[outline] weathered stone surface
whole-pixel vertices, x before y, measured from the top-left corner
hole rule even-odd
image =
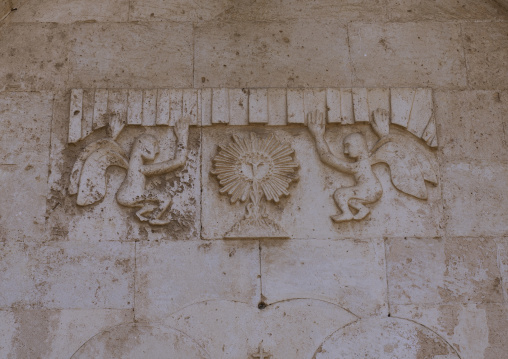
[[[366,87],[398,86],[403,87],[466,87],[466,67],[460,43],[460,26],[454,23],[428,23],[351,24],[349,28],[349,39],[353,72],[353,86]]]
[[[436,101],[436,115],[442,160],[449,161],[482,161],[486,162],[505,161],[508,156],[508,145],[505,134],[508,126],[505,115],[508,110],[508,93],[495,91],[460,91],[456,92],[439,92],[435,93]]]
[[[0,308],[17,307],[29,307],[53,309],[93,309],[97,308],[126,309],[133,307],[134,277],[134,243],[117,243],[113,242],[89,243],[67,242],[49,242],[45,244],[7,243],[2,246],[3,277],[1,282],[2,288]]]
[[[414,0],[388,0],[387,2],[389,19],[393,21],[423,21],[427,20],[434,21],[461,20],[465,19],[471,20],[505,19],[508,11],[494,1],[484,1],[480,2],[473,0],[442,1]]]
[[[496,244],[492,239],[476,238],[471,238],[433,239],[390,239],[387,244],[387,251],[388,289],[390,304],[434,304],[457,303],[502,303],[504,299],[500,273],[497,263],[497,249]]]
[[[0,75],[0,89],[29,91],[46,90],[65,87],[67,82],[69,67],[68,51],[70,34],[68,25],[42,24],[10,24],[1,28],[2,34],[0,38]]]
[[[135,304],[136,318],[147,321],[158,321],[183,308],[192,304],[208,300],[230,300],[247,303],[253,307],[257,305],[260,295],[259,268],[259,245],[257,241],[228,241],[224,242],[142,242],[138,244],[136,264],[136,299]],[[192,263],[189,267],[189,259]]]
[[[330,241],[316,241],[294,240],[292,241],[278,241],[262,242],[261,249],[261,267],[262,293],[267,303],[275,303],[293,298],[307,298],[318,299],[337,304],[349,311],[361,317],[374,314],[381,315],[387,313],[386,298],[387,294],[386,279],[383,274],[384,262],[384,247],[382,241],[378,240],[366,241],[352,240]]]
[[[22,5],[10,16],[9,21],[16,22],[45,22],[68,23],[79,21],[101,21],[122,22],[128,20],[129,2],[125,0],[91,1],[75,0],[70,1],[66,0],[57,0],[43,1],[38,0],[34,1],[24,1]]]
[[[507,89],[508,76],[505,70],[508,65],[508,24],[502,22],[497,23],[479,23],[463,24],[463,31],[465,52],[468,69],[468,79],[471,86],[481,89]]]
[[[454,349],[444,340],[427,328],[409,321],[392,318],[384,318],[382,319],[373,319],[361,320],[338,331],[328,338],[318,349],[313,358],[317,359],[334,358],[348,358],[351,352],[359,358],[401,359],[406,358],[432,358],[455,359],[460,358]]]
[[[181,21],[206,21],[211,20],[225,11],[230,9],[241,2],[230,0],[213,0],[197,3],[184,0],[180,0],[168,2],[163,0],[152,0],[146,1],[138,0],[130,1],[130,19],[136,21],[158,21],[162,20]]]
[[[351,85],[346,28],[334,21],[320,22],[292,21],[285,23],[265,23],[261,26],[258,22],[207,23],[197,27],[195,35],[195,62],[194,87],[261,87],[269,82],[270,87],[297,87],[301,86],[346,87]]]
[[[127,321],[132,321],[133,314],[131,310],[25,310],[15,309],[13,310],[0,311],[0,355],[5,358],[29,358],[33,357],[56,358],[70,358],[77,349],[86,341],[97,333],[109,327]]]
[[[275,303],[268,306],[261,310],[243,303],[226,301],[211,301],[195,304],[173,314],[167,322],[171,325],[195,338],[210,354],[212,358],[232,359],[237,358],[254,358],[262,352],[274,358],[283,358],[288,357],[297,359],[310,358],[321,342],[329,335],[339,328],[352,322],[357,319],[354,315],[335,305],[323,301],[306,299],[294,299]],[[241,335],[232,335],[228,328],[240,328]]]
[[[280,142],[288,144],[295,150],[294,158],[301,165],[297,173],[299,180],[289,184],[288,191],[289,195],[281,197],[279,202],[267,202],[265,207],[270,219],[279,224],[289,238],[300,239],[377,238],[381,235],[406,236],[416,233],[420,236],[435,236],[441,233],[440,225],[442,213],[441,208],[440,191],[431,185],[427,185],[428,200],[419,199],[400,192],[391,183],[389,169],[382,165],[376,165],[373,169],[383,188],[383,194],[378,202],[370,206],[371,212],[364,220],[334,223],[331,217],[340,212],[333,200],[333,194],[338,188],[354,185],[353,178],[329,167],[320,161],[309,133],[305,128],[270,129],[258,127],[254,130],[262,139],[273,132]],[[216,176],[210,172],[214,170],[212,158],[217,155],[219,146],[226,146],[233,141],[233,134],[245,139],[253,131],[228,128],[208,128],[203,130],[202,182],[203,186],[202,196],[207,199],[202,206],[202,236],[206,239],[222,239],[245,215],[245,202],[231,204],[228,196],[219,193],[220,187]],[[342,142],[344,136],[360,130],[365,133],[370,141],[375,141],[368,125],[362,127],[330,127],[327,131],[327,139],[335,154],[343,153]],[[409,151],[416,149],[432,157],[432,151],[413,139],[410,133],[401,133],[400,144]]]
[[[151,176],[146,179],[144,190],[136,195],[159,198],[161,203],[170,197],[171,202],[160,218],[164,223],[153,226],[147,221],[142,221],[136,214],[144,204],[142,200],[139,205],[125,201],[121,194],[130,193],[123,184],[127,182],[126,178],[132,172],[118,166],[120,162],[115,161],[105,162],[105,168],[95,177],[87,177],[85,172],[97,167],[93,164],[94,157],[100,163],[98,155],[113,148],[122,152],[126,162],[135,157],[133,144],[140,139],[156,141],[160,151],[154,162],[161,163],[173,160],[177,154],[178,140],[173,127],[152,127],[145,130],[138,127],[127,126],[120,131],[114,143],[107,139],[108,129],[97,130],[91,135],[76,144],[67,144],[67,128],[57,125],[67,120],[70,103],[68,93],[58,96],[55,106],[55,129],[52,142],[50,187],[53,191],[49,201],[49,224],[53,237],[69,240],[88,241],[95,242],[103,240],[110,241],[130,241],[144,239],[199,239],[200,227],[200,132],[192,129],[187,133],[188,140],[183,139],[188,150],[185,161],[171,171]],[[82,153],[88,153],[90,161],[85,163],[81,176],[71,176]],[[104,196],[95,198],[95,188],[87,192],[87,181],[103,185]],[[94,198],[89,203],[84,200]]]
[[[456,305],[396,305],[391,307],[392,316],[409,319],[421,324],[435,332],[453,346],[462,359],[490,358],[501,358],[508,349],[506,341],[508,318],[508,309],[506,305],[500,304],[478,304]]]
[[[202,348],[197,345],[195,341],[184,333],[168,328],[137,323],[131,323],[118,326],[105,331],[97,335],[83,345],[71,358],[76,359],[94,358],[98,357],[105,358],[118,356],[122,358],[135,359],[144,357],[153,358],[167,357],[184,358],[209,359],[210,357]]]
[[[493,235],[506,234],[508,229],[508,202],[505,192],[508,187],[508,169],[505,164],[453,163],[442,166],[442,174],[444,209],[447,230],[449,234],[454,236]]]
[[[354,21],[382,21],[387,19],[386,13],[384,9],[384,1],[380,0],[369,1],[361,0],[347,0],[343,1],[325,0],[319,0],[310,2],[303,0],[282,0],[274,2],[269,0],[257,0],[255,1],[244,1],[231,8],[226,10],[219,18],[223,20],[247,21],[251,20],[260,21],[277,21],[281,22],[293,19],[332,19],[341,21],[343,23]]]
[[[508,300],[508,238],[501,238],[496,241],[498,246],[498,261],[500,269],[502,280],[502,285],[504,289],[505,301]]]
[[[43,239],[44,232],[49,156],[50,137],[53,103],[53,95],[49,93],[26,93],[4,92],[0,94],[0,145],[0,196],[4,204],[0,209],[0,241],[21,240],[26,237]]]
[[[69,53],[70,77],[71,86],[75,88],[126,87],[140,88],[167,87],[190,87],[192,83],[192,76],[193,64],[191,48],[192,42],[192,28],[191,24],[166,23],[153,22],[146,24],[129,23],[109,24],[77,24],[72,26],[72,46]],[[151,56],[138,56],[149,52]]]

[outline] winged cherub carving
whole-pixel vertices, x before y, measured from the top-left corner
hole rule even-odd
[[[379,139],[369,151],[365,136],[361,133],[354,133],[345,137],[343,141],[343,154],[352,161],[343,160],[332,153],[325,139],[325,125],[324,114],[317,112],[307,114],[308,129],[314,138],[318,154],[322,162],[343,173],[353,176],[355,182],[354,186],[337,188],[333,195],[335,202],[341,213],[330,217],[335,222],[340,222],[364,219],[370,212],[370,208],[365,205],[379,201],[383,193],[383,189],[379,180],[371,167],[378,163],[386,163],[390,168],[391,179],[394,186],[400,191],[420,199],[427,199],[426,181],[437,185],[437,176],[432,164],[426,156],[418,151],[411,151],[396,141],[396,137],[390,134],[388,110],[377,109],[373,113],[371,127]]]
[[[72,170],[69,190],[70,194],[77,194],[77,204],[81,206],[91,205],[103,199],[106,193],[106,171],[111,166],[117,166],[127,170],[126,176],[116,194],[117,201],[120,205],[133,208],[139,208],[136,213],[139,220],[148,222],[153,225],[163,225],[169,223],[168,219],[163,219],[163,215],[172,203],[172,196],[168,193],[163,193],[146,189],[147,177],[159,176],[176,170],[185,165],[187,159],[188,147],[189,123],[188,119],[183,118],[175,123],[174,131],[177,141],[176,151],[173,159],[154,163],[159,153],[159,142],[153,135],[143,134],[136,138],[132,146],[130,156],[126,154],[121,146],[114,139],[103,139],[92,143],[85,148],[78,158]]]

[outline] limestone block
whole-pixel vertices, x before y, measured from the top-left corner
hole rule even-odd
[[[453,346],[462,359],[473,359],[502,358],[508,349],[506,340],[508,319],[508,306],[501,304],[472,304],[462,305],[435,305],[431,304],[423,305],[396,305],[391,307],[392,316],[415,321],[430,329],[443,338]]]
[[[115,146],[110,140],[93,138],[77,143],[76,148],[63,148],[55,149],[53,168],[61,175],[51,178],[51,185],[54,189],[50,203],[54,206],[49,217],[49,221],[53,236],[82,241],[128,241],[144,239],[198,239],[200,228],[200,131],[190,130],[187,153],[185,163],[171,171],[146,178],[143,193],[158,198],[160,207],[169,200],[169,204],[165,210],[161,209],[160,222],[156,225],[147,221],[148,217],[136,214],[143,206],[142,201],[138,204],[128,204],[120,195],[127,187],[126,179],[130,172],[126,168],[127,158],[137,156],[133,149],[137,139],[156,140],[160,151],[156,157],[155,163],[165,163],[174,159],[178,140],[175,136],[173,127],[156,127],[143,128],[126,127],[118,137]],[[71,176],[84,152],[89,154],[83,165],[81,174],[76,176],[74,192],[72,191]],[[116,155],[102,164],[98,167],[94,165],[96,155],[104,152]],[[115,152],[107,152],[110,147],[122,151],[122,155]],[[88,182],[95,183],[91,191],[86,190]],[[100,187],[103,192],[101,197],[96,190]],[[63,188],[67,188],[70,193],[66,193]],[[121,159],[125,162],[114,162]],[[123,163],[124,168],[118,167]]]
[[[422,184],[421,190],[428,194],[428,200],[420,199],[401,192],[394,187],[388,167],[380,164],[374,166],[373,170],[383,189],[381,199],[370,207],[371,213],[364,220],[335,223],[331,217],[340,213],[333,199],[334,192],[339,188],[355,185],[353,178],[322,163],[316,151],[314,142],[305,127],[266,128],[261,126],[248,129],[231,127],[223,128],[203,128],[202,187],[202,196],[204,200],[202,206],[202,235],[204,239],[219,239],[230,236],[232,228],[245,217],[248,199],[235,201],[226,194],[229,190],[237,192],[234,188],[225,187],[227,180],[222,178],[223,184],[219,184],[219,178],[211,172],[216,170],[214,160],[224,148],[235,142],[235,135],[240,141],[251,141],[251,133],[260,140],[266,140],[273,134],[281,145],[289,145],[294,151],[292,157],[301,167],[284,178],[291,181],[287,188],[287,195],[281,195],[278,201],[262,200],[269,219],[276,224],[271,228],[279,228],[286,233],[286,238],[301,239],[375,238],[384,235],[404,236],[413,235],[432,237],[441,234],[442,204],[439,189],[430,184]],[[342,141],[346,135],[360,131],[365,134],[370,148],[376,140],[369,124],[364,125],[331,127],[327,129],[327,140],[332,148],[332,152],[340,158],[343,151]],[[399,133],[396,128],[391,128],[396,142],[416,156],[434,157],[432,151],[407,131]],[[270,234],[260,232],[251,234],[257,238],[273,237],[274,233]],[[249,171],[249,166],[246,162],[245,171]],[[296,174],[299,181],[292,180]],[[395,167],[398,160],[394,159]],[[263,171],[262,163],[259,170]]]
[[[450,163],[442,166],[443,198],[447,232],[454,236],[491,235],[506,234],[508,229],[508,200],[505,194],[508,183],[508,166],[501,164]]]
[[[97,309],[93,310],[28,310],[15,309],[11,310],[0,311],[0,355],[5,358],[29,358],[33,357],[56,358],[70,358],[77,349],[86,341],[97,333],[111,326],[120,324],[125,321],[131,321],[133,316],[132,310]]]
[[[268,95],[268,110],[269,120],[268,118],[269,125],[287,125],[287,93],[286,89],[267,89]]]
[[[443,21],[467,19],[468,20],[484,20],[501,19],[505,18],[506,11],[494,1],[490,2],[480,2],[473,0],[463,0],[444,2],[439,1],[405,0],[388,0],[388,15],[391,21]]]
[[[469,82],[474,88],[483,89],[507,89],[508,76],[506,72],[508,53],[508,24],[501,22],[490,22],[488,23],[479,23],[463,24],[463,31],[465,52],[468,68],[468,78]]]
[[[331,89],[327,89],[327,108],[328,110],[327,119],[329,123],[354,124],[355,120],[354,113],[353,102],[352,89],[333,89],[329,88]]]
[[[156,88],[161,87],[191,87],[192,81],[192,24],[160,23],[153,22],[148,24],[124,23],[112,23],[108,24],[92,23],[83,23],[72,25],[72,46],[69,53],[70,71],[70,83],[73,88],[106,87]]]
[[[259,246],[257,241],[232,241],[228,242],[142,242],[138,244],[136,262],[136,298],[135,307],[137,320],[158,321],[191,304],[208,300],[231,300],[246,303],[256,307],[260,297],[259,270]]]
[[[505,115],[508,111],[508,93],[493,91],[469,91],[447,92],[436,92],[436,115],[441,151],[443,160],[452,161],[504,161],[508,156],[508,145],[504,134],[508,126]]]
[[[122,358],[130,359],[147,358],[163,358],[161,357],[181,358],[210,359],[210,356],[191,338],[185,334],[174,329],[141,323],[128,323],[106,330],[92,338],[81,347],[72,357],[74,359],[80,359],[100,357],[101,358],[110,358],[118,356]]]
[[[229,89],[229,105],[230,125],[249,125],[249,89]]]
[[[503,303],[501,276],[497,263],[497,252],[496,243],[491,239],[478,238],[426,239],[389,239],[387,249],[388,291],[391,304],[439,304],[444,303]]]
[[[181,22],[188,21],[194,22],[210,20],[227,10],[236,5],[239,1],[227,0],[209,0],[205,2],[201,2],[197,3],[184,0],[179,0],[168,2],[161,0],[135,0],[130,2],[130,21],[158,21],[162,20],[181,21]]]
[[[322,0],[310,2],[302,0],[283,0],[275,2],[268,0],[258,0],[256,1],[249,1],[237,2],[234,7],[224,12],[219,18],[223,20],[228,20],[245,21],[249,20],[260,21],[286,21],[292,19],[307,19],[311,20],[320,19],[327,19],[339,20],[344,23],[355,21],[382,21],[386,19],[385,5],[383,1],[377,0],[365,1],[367,0],[348,0],[344,1]]]
[[[93,309],[97,308],[128,309],[133,307],[134,283],[134,243],[102,242],[95,243],[85,242],[48,242],[30,254],[29,264],[37,289],[37,303],[47,309]]]
[[[69,67],[68,55],[69,47],[69,27],[65,25],[43,24],[11,24],[2,27],[2,35],[0,39],[0,81],[1,85],[0,89],[30,91],[34,91],[58,88],[64,88],[67,82]]]
[[[53,95],[49,93],[29,92],[31,93],[3,92],[0,96],[0,149],[0,197],[4,203],[9,203],[0,209],[0,240],[20,240],[25,237],[42,238],[45,219],[50,137],[53,102]]]
[[[274,303],[292,298],[313,298],[337,304],[356,315],[361,317],[371,315],[382,315],[387,312],[386,293],[386,279],[384,275],[384,246],[381,240],[362,241],[356,240],[326,241],[312,241],[295,240],[280,242],[272,241],[261,244],[261,266],[262,292],[267,303]]]
[[[0,3],[0,20],[3,20],[11,11],[12,5],[11,0],[5,0]]]
[[[80,21],[99,21],[124,22],[128,21],[129,4],[127,0],[113,0],[103,1],[99,0],[94,2],[79,0],[74,0],[70,1],[66,0],[46,0],[44,1],[24,1],[22,6],[19,6],[18,10],[12,13],[10,21],[24,23],[37,22],[70,23]]]
[[[268,98],[267,89],[251,89],[249,92],[249,120],[250,124],[267,124],[269,119],[268,104]]]
[[[195,87],[299,87],[303,86],[328,87],[350,86],[350,73],[348,55],[347,35],[345,27],[333,22],[313,22],[293,21],[286,23],[265,23],[261,27],[257,22],[207,23],[198,26],[195,35]]]
[[[229,92],[227,88],[216,88],[212,90],[212,124],[228,124],[230,120],[229,114],[229,109],[230,105],[229,100]]]
[[[293,299],[272,304],[260,310],[256,307],[244,303],[229,301],[209,301],[192,305],[175,313],[167,320],[168,324],[191,336],[210,353],[211,358],[234,359],[239,358],[257,358],[263,352],[266,358],[282,358],[309,359],[321,342],[329,335],[339,328],[357,319],[354,315],[333,304],[317,300],[305,299]]]
[[[353,352],[359,358],[401,359],[406,358],[416,359],[421,358],[460,359],[460,355],[444,340],[435,333],[423,326],[410,321],[393,318],[383,318],[381,319],[373,319],[361,320],[343,328],[332,335],[318,349],[313,358],[317,359],[348,358]]]
[[[351,58],[356,78],[352,86],[367,87],[454,87],[466,85],[466,68],[462,53],[460,37],[460,28],[458,24],[425,22],[421,23],[358,24],[351,24],[349,30],[349,35],[351,50]]]

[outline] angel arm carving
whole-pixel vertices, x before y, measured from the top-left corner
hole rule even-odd
[[[342,160],[334,155],[331,151],[324,137],[325,129],[324,114],[316,111],[307,114],[308,129],[313,136],[315,141],[318,154],[322,162],[339,171],[349,174],[354,174],[355,170],[352,164]]]
[[[173,159],[166,161],[142,165],[140,171],[146,176],[153,176],[165,174],[173,171],[185,165],[188,153],[188,146],[189,124],[188,119],[183,118],[175,124],[174,130],[177,140],[177,146],[175,156]]]

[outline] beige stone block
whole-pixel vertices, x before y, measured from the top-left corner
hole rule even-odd
[[[250,133],[254,131],[259,138],[267,138],[273,133],[281,144],[288,144],[295,150],[294,159],[301,165],[297,172],[299,179],[290,183],[287,196],[281,196],[279,202],[267,201],[265,207],[268,218],[279,224],[290,238],[299,239],[377,238],[384,236],[433,236],[441,235],[442,207],[441,190],[428,183],[425,188],[429,199],[424,200],[402,193],[393,186],[389,170],[385,165],[377,165],[372,169],[383,187],[383,193],[379,201],[369,206],[371,212],[365,220],[334,223],[330,217],[340,213],[333,199],[334,192],[339,188],[354,185],[354,179],[322,163],[316,151],[314,143],[306,127],[266,128],[259,126],[248,129],[230,128],[203,128],[202,184],[202,196],[204,200],[202,206],[202,235],[204,239],[221,239],[245,216],[247,201],[231,203],[229,196],[220,193],[221,186],[216,176],[211,173],[214,168],[213,159],[219,152],[220,146],[225,147],[233,142],[233,135],[246,139],[250,138]],[[330,126],[327,130],[327,140],[335,154],[342,159],[344,137],[352,133],[361,131],[366,134],[370,148],[377,140],[370,129],[370,124],[352,126]],[[408,132],[400,133],[394,129],[398,143],[406,150],[433,158],[433,152]]]
[[[249,125],[249,89],[229,89],[229,105],[230,125]]]
[[[493,359],[502,358],[508,349],[506,338],[508,334],[507,330],[508,318],[508,309],[507,305],[489,304],[484,305],[471,303],[464,305],[436,305],[432,304],[420,305],[396,305],[391,307],[392,316],[411,320],[421,324],[435,332],[453,346],[462,359]]]
[[[371,315],[380,315],[387,312],[386,294],[386,279],[384,275],[384,246],[381,240],[360,241],[354,240],[328,241],[318,240],[310,241],[295,240],[280,242],[263,242],[261,248],[261,264],[262,292],[267,303],[273,303],[293,298],[312,298],[334,303],[361,317]]]
[[[491,239],[477,238],[429,239],[389,239],[387,249],[388,292],[391,304],[437,304],[460,303],[503,303],[501,276],[497,263],[497,250],[495,241]]]
[[[267,124],[269,116],[268,109],[268,100],[267,89],[251,89],[249,92],[249,124]]]
[[[45,220],[50,138],[53,104],[53,95],[49,93],[32,92],[28,93],[16,92],[2,92],[0,96],[0,126],[2,130],[0,134],[0,197],[5,204],[0,210],[0,240],[20,240],[26,237],[43,239],[44,235],[43,231]]]
[[[200,109],[201,119],[201,126],[210,126],[212,123],[212,89],[210,88],[200,90],[200,97],[198,103]]]
[[[144,90],[143,93],[142,126],[156,126],[157,106],[157,90]]]
[[[457,236],[490,235],[506,234],[508,226],[508,200],[505,194],[508,183],[508,169],[507,165],[497,164],[453,163],[449,163],[442,166],[443,197],[447,231],[450,235]]]
[[[212,91],[212,124],[228,124],[230,120],[229,113],[229,106],[230,108],[229,99],[229,90],[226,88],[213,88]]]
[[[508,111],[508,93],[493,91],[469,91],[447,92],[438,91],[435,95],[436,101],[436,118],[438,126],[441,153],[444,160],[463,161],[504,161],[508,156],[508,145],[504,134],[508,127],[505,115]]]
[[[174,314],[167,320],[168,324],[193,337],[209,353],[211,358],[235,359],[240,358],[254,358],[262,352],[274,358],[283,358],[306,359],[311,358],[315,350],[324,339],[336,330],[356,320],[355,316],[338,306],[323,301],[308,299],[293,299],[272,304],[261,310],[254,306],[243,303],[230,301],[209,301],[189,306]]]
[[[68,57],[70,32],[68,26],[51,24],[24,24],[11,24],[2,27],[0,42],[0,81],[1,85],[0,90],[33,91],[61,88],[65,87],[68,79],[69,63]]]
[[[70,82],[73,88],[101,87],[144,88],[191,87],[193,62],[192,57],[192,25],[180,23],[155,22],[147,24],[127,23],[108,24],[92,23],[76,24],[72,26],[72,46],[69,53],[70,71]]]
[[[427,20],[434,21],[465,20],[483,20],[504,19],[507,11],[494,1],[490,2],[481,2],[473,0],[442,1],[432,0],[388,0],[387,3],[389,19],[393,21],[423,21]]]
[[[307,19],[311,20],[320,19],[338,19],[344,23],[355,21],[381,21],[386,20],[385,2],[378,0],[347,0],[343,1],[323,0],[309,2],[304,0],[283,0],[274,2],[270,0],[259,0],[255,1],[249,1],[237,2],[234,7],[224,12],[220,17],[221,19],[243,21],[249,20],[262,21],[286,21],[292,19]]]
[[[138,244],[136,262],[136,300],[135,304],[136,316],[139,320],[159,321],[174,312],[192,304],[208,300],[230,300],[257,305],[260,296],[259,269],[259,246],[257,241],[226,241],[222,242],[143,242]]]
[[[147,222],[142,222],[135,214],[141,207],[133,208],[120,204],[117,199],[117,194],[126,177],[127,170],[106,162],[103,172],[97,174],[94,179],[98,181],[104,181],[105,189],[104,197],[96,202],[82,206],[77,204],[77,195],[69,193],[71,173],[80,153],[101,137],[91,138],[71,146],[65,146],[65,139],[57,132],[53,134],[53,142],[50,185],[51,190],[48,225],[54,238],[89,242],[108,241],[129,241],[145,239],[155,240],[198,239],[200,231],[200,130],[191,128],[188,143],[188,154],[184,165],[168,173],[149,177],[145,183],[145,191],[165,197],[170,196],[172,202],[161,218],[170,222],[164,225],[151,225]],[[169,161],[175,157],[177,142],[173,128],[166,126],[152,126],[141,129],[136,126],[127,126],[116,140],[127,159],[130,156],[134,141],[142,134],[151,135],[157,140],[160,151],[154,161],[158,162]],[[59,107],[65,107],[64,100],[62,105],[56,105],[56,117],[61,120],[65,118]]]
[[[466,86],[466,68],[461,47],[460,28],[458,24],[425,22],[421,23],[356,24],[349,25],[349,35],[351,50],[351,60],[353,65],[355,77],[353,86],[364,87],[460,87]]]
[[[181,21],[181,22],[190,21],[194,22],[211,20],[225,11],[235,6],[239,1],[227,0],[210,0],[203,2],[194,2],[183,0],[174,0],[169,2],[162,0],[134,0],[130,2],[130,21],[158,21],[162,20]]]
[[[294,123],[295,124],[305,124],[305,109],[304,94],[303,90],[299,89],[287,89],[287,101],[288,123],[290,124]]]
[[[0,355],[5,358],[30,358],[34,357],[55,358],[70,358],[83,343],[99,332],[109,327],[117,325],[125,321],[131,321],[133,316],[132,310],[103,310],[99,309],[91,310],[28,310],[14,309],[6,311],[0,311],[0,334]]]
[[[196,126],[201,122],[199,116],[200,109],[199,106],[199,98],[200,94],[199,90],[191,89],[184,89],[182,97],[182,109],[184,118],[188,116],[190,125],[194,125]]]
[[[169,125],[170,119],[170,106],[171,108],[170,99],[170,89],[157,89],[157,98],[156,105],[157,109],[156,124],[159,125]]]
[[[23,1],[22,6],[19,6],[18,10],[13,12],[9,20],[13,22],[27,23],[36,22],[67,23],[71,23],[79,21],[116,22],[124,22],[128,21],[129,4],[128,0],[112,0],[104,1],[100,0],[91,2],[80,0],[46,0],[42,1],[38,0],[36,1]]]
[[[327,106],[328,110],[327,119],[329,123],[354,124],[355,120],[353,104],[353,98],[352,89],[336,89],[328,88],[327,91]]]
[[[466,59],[468,67],[468,80],[470,85],[477,89],[507,89],[508,75],[506,71],[508,64],[508,24],[503,22],[490,22],[488,23],[474,23],[462,25],[463,29],[464,43]]]
[[[195,35],[195,87],[333,87],[350,86],[351,72],[349,66],[347,35],[345,27],[337,23],[312,20],[308,22],[304,21],[293,21],[285,23],[263,23],[263,27],[257,22],[208,23],[198,26]]]
[[[106,242],[49,242],[30,253],[29,261],[31,272],[37,288],[37,304],[48,309],[93,309],[97,308],[110,309],[128,309],[134,307],[134,274],[135,262],[134,243]]]
[[[95,89],[94,100],[93,123],[92,129],[95,130],[103,127],[107,125],[108,121],[107,111],[109,95],[109,91],[106,89]]]
[[[268,88],[268,117],[269,115],[268,124],[271,125],[287,125],[287,93],[286,89],[272,89]]]
[[[461,358],[449,344],[435,333],[427,328],[412,321],[395,318],[376,318],[358,321],[339,330],[325,340],[316,351],[314,358],[321,359],[341,358],[348,357],[353,353],[359,358],[396,358],[408,358],[414,359],[423,358],[456,359]]]
[[[127,123],[131,125],[142,125],[143,99],[143,90],[129,90],[128,95],[128,108],[127,112],[128,116],[127,119]]]

